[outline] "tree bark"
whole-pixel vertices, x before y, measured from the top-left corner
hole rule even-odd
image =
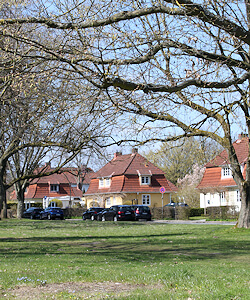
[[[245,188],[244,186],[241,193],[241,208],[238,221],[237,227],[242,228],[249,228],[250,208],[250,188],[248,184]]]
[[[4,217],[3,204],[6,203],[6,191],[5,189],[3,179],[4,181],[3,176],[0,176],[0,218],[2,214],[3,218]]]
[[[23,214],[24,208],[24,190],[20,189],[16,189],[17,201],[18,201],[17,210],[17,218],[20,219],[21,219]]]

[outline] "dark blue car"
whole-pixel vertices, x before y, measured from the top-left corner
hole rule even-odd
[[[63,210],[59,207],[49,207],[45,209],[41,212],[40,213],[40,217],[41,221],[43,219],[53,220],[51,219],[59,219],[63,220],[64,219],[64,215]]]

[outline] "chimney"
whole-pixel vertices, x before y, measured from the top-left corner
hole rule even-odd
[[[245,137],[249,137],[248,136],[247,134],[242,132],[242,133],[238,135],[238,139],[240,140]]]
[[[118,151],[114,153],[114,159],[118,158],[117,157],[122,155],[122,152],[118,152]]]
[[[132,150],[132,154],[134,154],[138,153],[138,148],[133,148]]]

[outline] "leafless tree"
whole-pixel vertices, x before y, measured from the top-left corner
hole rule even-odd
[[[23,13],[20,17],[0,20],[2,36],[16,42],[32,46],[33,51],[25,53],[16,48],[15,55],[31,59],[36,57],[51,64],[56,61],[61,63],[61,68],[68,74],[75,74],[87,88],[102,96],[92,103],[92,111],[98,108],[116,110],[122,116],[126,116],[126,126],[130,120],[130,129],[137,129],[137,141],[146,142],[150,140],[167,141],[193,136],[209,137],[218,143],[227,150],[234,178],[241,192],[242,206],[238,223],[239,227],[249,227],[250,195],[250,155],[247,161],[247,173],[244,179],[232,143],[236,131],[244,131],[250,134],[249,103],[250,56],[250,1],[200,0],[196,2],[188,0],[81,1],[57,1],[52,5],[46,5],[46,1],[39,0],[21,8]],[[29,35],[16,33],[12,28],[16,26],[29,28]],[[13,53],[13,50],[2,48],[6,52]],[[40,31],[40,35],[29,36]]]

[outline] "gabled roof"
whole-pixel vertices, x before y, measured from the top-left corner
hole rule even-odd
[[[118,155],[116,156],[108,163],[93,175],[93,178],[98,178],[115,176],[122,175],[153,175],[160,174],[164,175],[164,172],[146,159],[138,153],[131,153],[133,154],[123,155]]]
[[[69,195],[77,197],[82,197],[82,192],[77,186],[79,178],[78,177],[79,169],[70,167],[71,168],[63,168],[57,173],[56,173],[38,178],[36,178],[31,181],[27,191],[25,194],[25,199],[41,199],[45,196],[53,195],[55,197],[63,197]],[[89,168],[84,167],[81,169],[80,180],[80,184],[90,184],[92,174],[95,173]],[[39,168],[35,172],[36,174],[49,172],[53,172],[55,169],[48,164],[44,167]],[[60,184],[60,192],[49,192],[49,186],[54,184]],[[16,199],[16,195],[15,191],[13,191],[10,198],[14,200]]]
[[[244,164],[246,162],[248,155],[249,142],[249,138],[247,137],[240,138],[240,136],[233,144],[238,159],[240,164]],[[206,168],[218,166],[221,166],[230,164],[229,160],[228,159],[228,155],[226,150],[223,150],[220,154],[216,156],[213,160],[206,164]]]
[[[93,175],[88,191],[85,195],[90,195],[98,193],[102,194],[105,193],[134,193],[138,192],[149,193],[160,193],[160,187],[164,186],[167,193],[177,191],[177,187],[165,178],[165,173],[160,169],[150,162],[145,158],[136,152],[135,153],[124,155],[119,154],[114,156],[114,158],[102,168]],[[99,179],[102,178],[108,178],[108,177],[112,178],[110,187],[99,187]],[[144,175],[145,176],[151,176],[151,185],[140,185],[139,177]]]
[[[206,169],[202,179],[197,188],[202,189],[217,187],[230,187],[237,186],[233,178],[221,178],[221,167],[226,166],[230,164],[226,150],[224,150],[206,165]],[[243,137],[239,136],[239,139],[233,143],[240,165],[244,165],[248,157],[249,139],[248,137]],[[243,173],[244,178],[245,176],[246,168],[244,166]]]
[[[32,180],[31,185],[36,184],[42,184],[46,183],[53,184],[76,184],[77,182],[79,170],[76,168],[61,168],[59,172],[58,173],[54,173],[50,175],[41,177],[40,178],[36,178]],[[83,184],[87,184],[90,183],[91,177],[94,173],[91,169],[87,168],[82,170],[81,171],[80,178],[83,179]],[[41,172],[43,173],[47,173],[52,172],[56,169],[50,167],[50,165],[47,165],[46,168],[41,168],[38,170],[36,170],[37,173]]]

